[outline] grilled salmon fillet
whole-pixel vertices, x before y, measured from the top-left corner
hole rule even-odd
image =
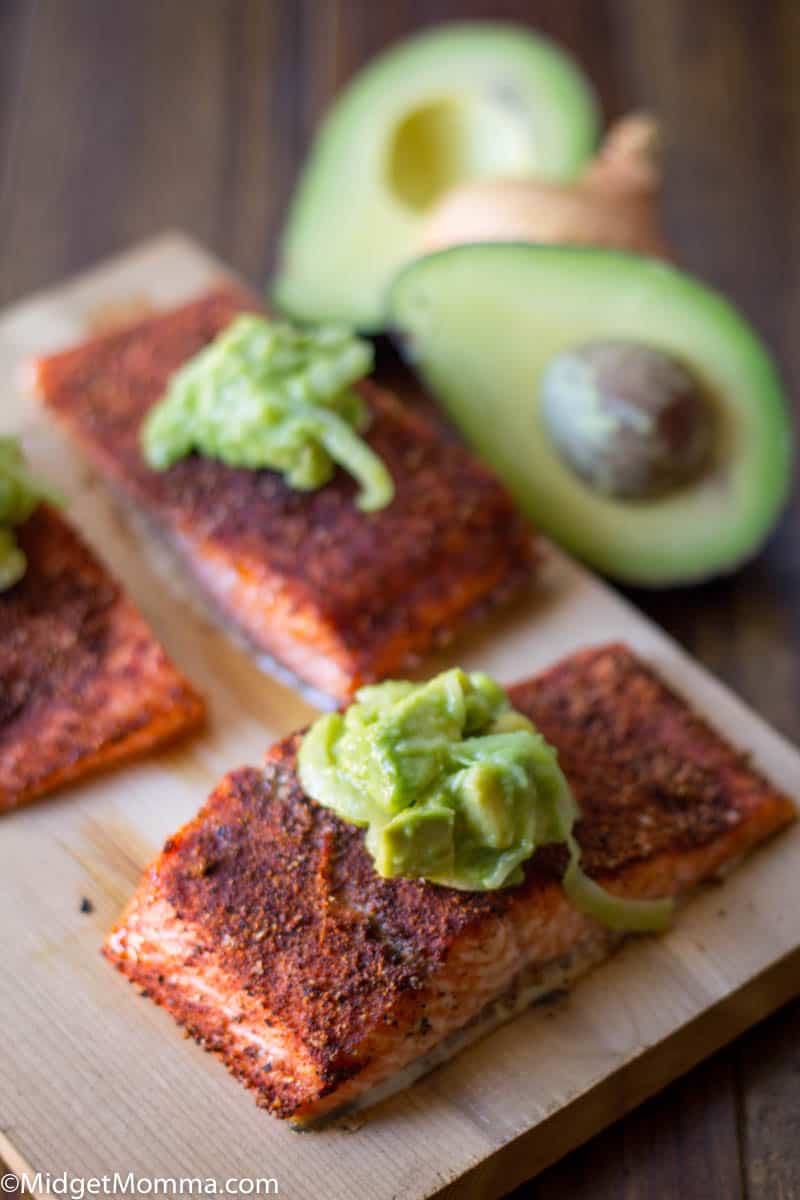
[[[493,893],[466,893],[418,881],[378,877],[358,831],[303,795],[294,770],[299,737],[290,737],[268,751],[265,769],[244,768],[227,775],[196,818],[168,841],[106,943],[105,955],[254,1091],[259,1104],[302,1125],[369,1102],[405,1083],[529,1001],[608,954],[613,936],[569,905],[559,881],[566,861],[564,847],[542,847],[530,861],[522,885]],[[793,819],[794,805],[776,791],[623,645],[612,645],[577,653],[544,674],[511,690],[512,704],[531,717],[556,748],[583,812],[576,830],[588,874],[621,895],[646,898],[684,893]]]
[[[52,509],[42,504],[16,533],[29,565],[21,581],[0,594],[0,813],[80,777],[141,754],[202,724],[205,705],[179,674],[124,593],[68,524]]]
[[[347,700],[360,685],[397,673],[479,613],[502,602],[526,583],[532,571],[532,534],[501,485],[460,446],[447,440],[429,422],[368,382],[360,385],[373,419],[366,439],[388,467],[397,489],[393,503],[378,512],[362,513],[354,505],[355,483],[341,470],[327,486],[311,493],[292,490],[276,472],[232,468],[219,461],[192,455],[161,474],[150,469],[140,453],[139,432],[144,415],[163,395],[171,374],[223,329],[242,310],[258,310],[258,303],[240,287],[226,286],[191,304],[39,362],[37,384],[50,410],[117,491],[137,506],[173,547],[227,624],[305,683],[338,700]]]

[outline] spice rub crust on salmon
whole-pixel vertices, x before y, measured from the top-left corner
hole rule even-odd
[[[81,777],[143,753],[200,726],[204,717],[204,704],[178,672],[122,590],[68,524],[53,510],[42,504],[16,533],[28,560],[27,572],[17,584],[0,594],[0,813]]]
[[[610,951],[613,936],[569,905],[559,881],[566,860],[563,847],[542,847],[527,865],[525,882],[513,889],[471,894],[412,880],[380,878],[364,848],[362,833],[304,796],[294,772],[299,735],[277,744],[268,752],[265,771],[246,767],[226,776],[197,817],[168,841],[106,943],[106,956],[229,1068],[272,1113],[303,1125],[368,1102],[404,1083],[482,1032],[487,1014],[496,1025],[498,1000],[507,1001],[506,1015],[522,1001],[547,989],[548,980],[584,970]],[[793,819],[794,807],[621,644],[576,653],[543,675],[510,690],[513,705],[530,716],[555,746],[584,813],[576,828],[587,873],[620,895],[647,898],[686,892]]]
[[[365,438],[387,466],[396,485],[393,503],[374,513],[361,513],[354,504],[356,484],[340,469],[329,484],[312,493],[292,490],[277,472],[237,469],[212,459],[192,455],[161,474],[150,469],[139,451],[139,430],[146,412],[162,397],[172,373],[214,337],[241,311],[258,309],[258,303],[241,287],[226,286],[193,303],[39,362],[38,385],[50,409],[121,496],[133,501],[177,552],[222,616],[258,649],[271,656],[307,684],[341,701],[363,684],[397,673],[473,618],[511,597],[531,578],[532,533],[497,480],[465,451],[388,393],[367,382],[359,385],[373,418]]]

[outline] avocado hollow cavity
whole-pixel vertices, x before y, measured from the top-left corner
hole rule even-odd
[[[535,157],[534,130],[523,103],[487,89],[482,93],[463,92],[422,103],[401,118],[389,139],[387,182],[392,193],[403,205],[416,212],[425,212],[448,190],[470,178],[502,176],[513,177],[529,174]]]
[[[525,715],[513,709],[503,689],[488,675],[452,669],[423,684],[393,681],[361,689],[348,710],[319,717],[302,740],[298,758],[299,777],[306,794],[335,812],[342,820],[365,828],[365,843],[380,876],[417,878],[463,890],[486,891],[522,883],[523,865],[542,844],[565,843],[569,857],[563,884],[573,905],[604,924],[624,929],[629,902],[609,894],[583,874],[573,829],[578,809],[554,751]],[[671,913],[670,901],[639,902],[630,914],[630,928],[663,929]]]
[[[606,496],[633,500],[660,497],[696,479],[711,459],[715,432],[714,411],[704,390],[686,366],[675,357],[645,345],[623,341],[595,341],[558,353],[545,368],[540,385],[541,413],[545,429],[565,462],[591,487]]]

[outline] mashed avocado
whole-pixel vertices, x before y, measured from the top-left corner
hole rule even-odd
[[[12,437],[0,437],[0,592],[10,588],[24,575],[27,565],[25,555],[17,543],[14,530],[26,521],[42,499],[49,498],[48,493],[34,482],[27,470],[23,454],[17,439]]]
[[[240,315],[220,335],[172,376],[164,399],[152,409],[142,429],[144,457],[152,468],[163,470],[194,451],[238,467],[280,470],[290,488],[313,491],[329,481],[337,464],[354,477],[360,486],[357,505],[367,512],[386,506],[393,497],[393,483],[385,465],[360,436],[370,421],[366,405],[352,385],[371,371],[374,353],[370,344],[337,327],[302,330],[251,315]]]
[[[502,687],[485,674],[452,669],[423,684],[388,682],[361,689],[348,710],[319,717],[304,738],[299,753],[299,778],[306,793],[347,821],[366,828],[365,841],[380,875],[418,878],[464,890],[486,891],[522,882],[522,865],[541,844],[564,842],[570,853],[563,884],[575,906],[616,929],[663,929],[672,911],[670,901],[629,902],[609,894],[583,874],[579,864],[580,852],[572,832],[578,809],[554,751],[525,716],[513,709]]]

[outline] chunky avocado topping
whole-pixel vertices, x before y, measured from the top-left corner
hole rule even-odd
[[[487,675],[450,669],[424,684],[392,681],[360,689],[355,702],[344,712],[319,717],[304,738],[299,753],[299,779],[307,794],[348,822],[366,828],[365,841],[380,876],[420,878],[463,890],[486,891],[523,882],[522,865],[540,845],[565,841],[571,854],[563,885],[575,906],[613,928],[662,929],[672,913],[670,901],[629,903],[607,893],[584,875],[579,864],[580,852],[572,832],[578,809],[553,749],[524,715],[513,709],[503,689]]]
[[[146,460],[153,469],[164,470],[194,451],[238,467],[281,471],[290,488],[315,491],[329,481],[337,464],[354,477],[360,488],[356,503],[363,511],[373,511],[390,503],[394,492],[392,480],[383,462],[360,436],[370,421],[367,406],[352,385],[371,371],[373,359],[372,346],[343,329],[330,327],[304,331],[253,315],[242,315],[172,376],[164,399],[151,410],[142,429],[142,443]]]
[[[14,529],[25,523],[42,499],[49,499],[54,503],[54,498],[34,481],[27,469],[22,451],[17,439],[12,437],[0,437],[0,592],[10,588],[24,575],[27,564],[25,555],[17,542]]]

